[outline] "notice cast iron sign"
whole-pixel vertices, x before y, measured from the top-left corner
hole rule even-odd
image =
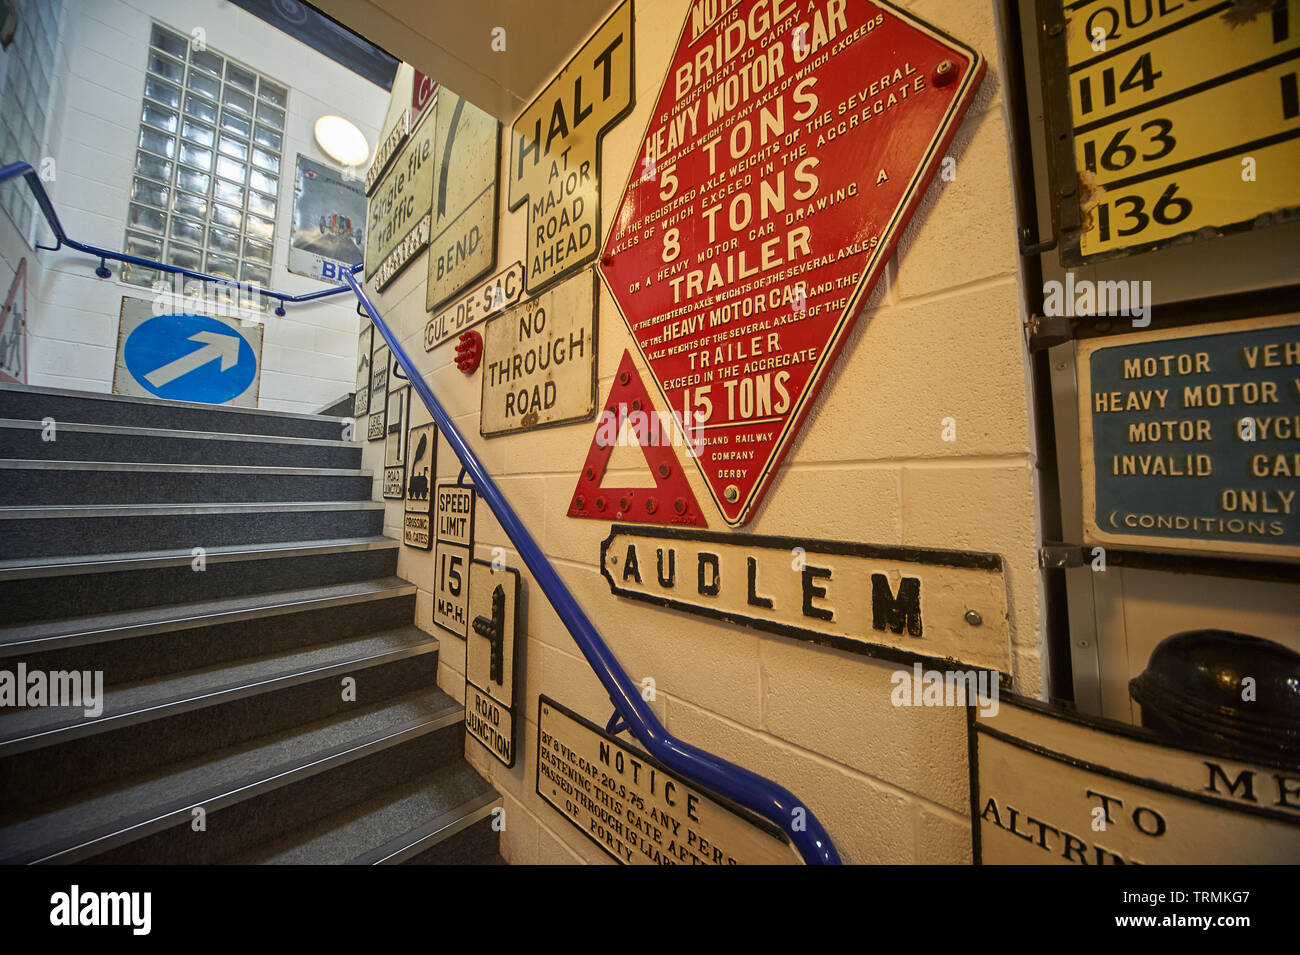
[[[547,696],[539,695],[536,792],[620,864],[675,865],[796,864],[800,861],[781,832],[768,822],[738,806],[726,804],[691,785],[640,750],[626,744]]]
[[[727,524],[740,525],[752,516],[949,143],[986,67],[979,53],[887,3],[870,0],[743,0],[691,6],[602,256],[600,271],[670,409],[703,429],[697,463]]]

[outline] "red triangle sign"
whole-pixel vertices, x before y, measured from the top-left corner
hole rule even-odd
[[[701,431],[696,461],[727,524],[739,525],[752,517],[943,155],[985,71],[979,53],[890,4],[876,0],[719,0],[692,3],[603,252],[600,271],[670,411]]]
[[[657,414],[629,352],[625,351],[582,470],[568,512],[568,516],[628,522],[685,525],[707,527],[707,523],[675,451],[674,446],[690,448],[687,437],[672,416]],[[614,488],[601,486],[614,449],[625,436],[635,438],[655,483],[653,487]]]

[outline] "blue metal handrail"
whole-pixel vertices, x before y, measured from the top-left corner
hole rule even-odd
[[[386,343],[476,486],[605,689],[616,711],[610,728],[627,730],[660,762],[705,789],[741,805],[774,823],[786,833],[806,863],[839,864],[839,854],[816,816],[789,791],[770,780],[671,736],[641,696],[638,686],[629,677],[453,421],[356,278],[360,264],[344,272],[344,285],[323,291],[294,296],[258,288],[259,293],[282,303],[277,312],[283,315],[283,304],[316,300],[350,289]],[[221,278],[79,243],[67,237],[43,185],[30,164],[20,162],[0,167],[0,183],[23,175],[59,243],[96,257],[156,268],[204,281],[226,283]]]
[[[101,278],[107,278],[109,273],[103,263],[106,259],[164,271],[224,286],[234,286],[278,302],[276,315],[285,315],[284,304],[309,302],[340,294],[349,290],[346,283],[328,289],[295,295],[263,288],[251,283],[242,283],[174,265],[159,262],[127,253],[104,249],[71,239],[64,228],[38,174],[30,163],[16,162],[0,167],[0,183],[23,176],[56,240],[55,246],[36,245],[44,251],[58,251],[65,246],[101,259],[101,265],[96,271]],[[362,266],[358,265],[351,270],[356,271]]]

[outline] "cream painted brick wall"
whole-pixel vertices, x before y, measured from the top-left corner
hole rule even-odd
[[[874,292],[762,508],[746,532],[990,552],[1005,560],[1016,688],[1039,696],[1043,686],[1035,485],[1006,116],[998,74],[1000,58],[993,0],[915,0],[905,5],[982,50],[990,71],[949,152],[957,161],[955,181],[933,183],[886,276]],[[467,378],[454,368],[454,343],[423,350],[425,257],[420,255],[378,299],[401,341],[634,681],[655,679],[654,709],[674,735],[783,783],[820,816],[846,860],[861,863],[966,863],[971,859],[965,713],[957,709],[896,708],[889,702],[896,665],[614,597],[598,569],[599,549],[610,525],[565,516],[594,428],[591,422],[487,441],[478,435],[481,372]],[[512,863],[606,863],[612,860],[535,794],[538,693],[554,697],[602,726],[612,711],[607,697],[531,576],[525,571],[517,765],[508,771],[471,740],[466,753],[504,795],[507,819],[501,850]],[[608,226],[687,8],[687,0],[649,0],[636,4],[636,110],[603,140],[603,224]],[[441,641],[440,686],[463,699],[464,641],[432,626],[433,555],[404,547],[398,571],[419,586],[417,622]],[[603,404],[629,336],[602,285],[598,353],[598,406]],[[501,545],[511,565],[524,568],[495,520],[479,503],[476,556],[486,559]],[[512,214],[502,206],[498,268],[523,256],[524,209]],[[442,441],[437,470],[442,480],[452,480],[458,467]],[[719,528],[696,468],[686,469],[693,488]],[[382,442],[366,445],[366,467],[381,470]],[[946,416],[956,423],[957,441],[941,440]],[[386,527],[399,531],[399,504],[392,503]]]

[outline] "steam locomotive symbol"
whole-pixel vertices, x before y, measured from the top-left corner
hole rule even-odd
[[[429,487],[428,466],[424,467],[420,473],[415,473],[415,466],[424,456],[429,446],[429,436],[427,432],[421,435],[412,459],[412,472],[409,479],[406,496],[408,500],[428,500],[429,494]]]

